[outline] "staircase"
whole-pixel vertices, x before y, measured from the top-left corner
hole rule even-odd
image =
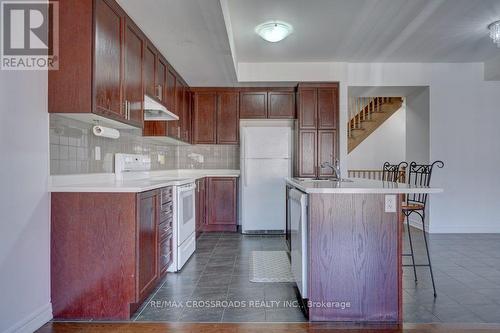
[[[348,150],[349,154],[353,150],[390,117],[402,106],[403,100],[401,97],[353,97],[349,99],[349,120],[347,128],[348,130]]]

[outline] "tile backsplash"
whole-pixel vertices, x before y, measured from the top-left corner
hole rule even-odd
[[[140,129],[120,130],[120,138],[116,140],[94,136],[92,132],[92,125],[87,123],[52,114],[50,118],[50,175],[93,173],[108,173],[114,171],[114,153],[123,153],[146,154],[151,156],[153,170],[190,169],[239,169],[239,146],[233,145],[192,145],[176,146],[161,142],[153,138],[142,137]],[[96,146],[100,149],[101,160],[95,160]],[[164,162],[160,164],[161,156],[164,156]]]

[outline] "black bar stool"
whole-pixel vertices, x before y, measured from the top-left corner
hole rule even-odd
[[[432,267],[425,228],[425,216],[427,199],[428,193],[416,193],[406,195],[406,201],[402,206],[402,211],[405,216],[408,232],[410,250],[410,254],[403,254],[403,256],[411,256],[412,260],[412,264],[406,264],[402,266],[413,267],[415,281],[417,281],[416,267],[429,267],[432,283],[435,298],[437,296],[436,291]],[[428,262],[427,264],[415,264],[414,254],[410,227],[409,218],[413,213],[420,217],[422,224],[423,234],[425,245]],[[441,168],[445,167],[443,161],[436,161],[431,164],[418,164],[415,162],[411,162],[409,166],[408,179],[407,183],[410,185],[423,186],[429,186],[434,166]]]
[[[389,162],[385,162],[383,166],[383,169],[382,180],[386,181],[395,182],[405,182],[405,178],[406,170],[408,166],[408,162],[401,162],[398,164],[390,164]]]

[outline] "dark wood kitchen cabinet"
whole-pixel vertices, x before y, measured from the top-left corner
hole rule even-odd
[[[172,194],[171,187],[139,193],[51,193],[51,295],[54,318],[127,320],[143,302],[155,287],[171,262],[172,246],[172,206],[162,200]]]
[[[194,92],[194,106],[192,115],[193,119],[192,123],[193,127],[193,144],[215,144],[217,140],[216,130],[217,114],[217,92],[213,91],[203,91],[201,92]]]
[[[143,60],[144,38],[140,30],[131,20],[127,18],[126,21],[124,52],[125,59],[124,82],[123,88],[124,94],[124,99],[125,113],[132,122],[139,124],[143,123],[143,108],[142,104],[143,98],[143,83],[142,79],[143,75],[142,66]]]
[[[137,194],[137,270],[138,274],[137,279],[137,291],[138,299],[144,299],[149,293],[154,286],[159,275],[158,264],[158,236],[159,214],[159,192],[156,190]]]
[[[238,91],[230,88],[219,89],[221,90],[205,88],[194,88],[193,93],[194,105],[192,115],[193,119],[192,124],[192,130],[193,134],[192,141],[195,144],[239,144],[239,95]]]
[[[267,91],[241,91],[240,94],[240,119],[252,119],[267,118]]]
[[[219,92],[217,95],[217,144],[239,144],[239,95],[237,92],[233,92]]]
[[[208,177],[206,185],[206,211],[207,213],[204,226],[203,227],[203,231],[237,231],[237,182],[238,178],[234,177]]]
[[[151,97],[156,97],[156,93],[155,89],[156,81],[157,56],[157,52],[153,45],[147,42],[144,53],[145,53],[144,58],[144,93]]]
[[[284,119],[291,119],[295,118],[295,89],[279,87],[280,88],[262,88],[258,90],[260,88],[241,88],[240,97],[240,119]]]
[[[333,165],[338,156],[338,83],[302,83],[298,85],[298,116],[296,136],[297,140],[296,149],[295,175],[299,177],[328,177],[334,175],[332,169],[328,167],[321,168],[322,162],[329,162]]]
[[[298,133],[298,155],[297,159],[298,165],[298,173],[300,177],[315,177],[317,170],[317,130],[299,130]]]
[[[268,118],[277,119],[295,119],[295,91],[269,91],[268,94]]]
[[[48,76],[48,109],[50,113],[79,114],[90,121],[95,118],[102,117],[137,127],[143,127],[142,112],[142,104],[135,103],[137,89],[135,80],[129,80],[132,87],[128,89],[125,79],[126,75],[134,74],[141,69],[133,68],[138,55],[138,45],[143,42],[140,31],[127,22],[129,18],[117,3],[113,0],[85,0],[76,2],[59,1],[59,70],[49,71]],[[131,101],[125,99],[132,97]]]

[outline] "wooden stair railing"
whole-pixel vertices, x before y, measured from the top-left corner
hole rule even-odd
[[[348,141],[348,151],[349,153],[355,148],[392,115],[402,106],[403,101],[403,97],[351,97],[349,100],[349,119],[347,127]]]
[[[384,180],[383,177],[383,170],[373,169],[350,169],[352,170],[348,170],[348,178],[361,178],[375,180]],[[398,178],[398,183],[405,183],[406,179],[406,170],[404,169],[400,171],[400,174]]]

